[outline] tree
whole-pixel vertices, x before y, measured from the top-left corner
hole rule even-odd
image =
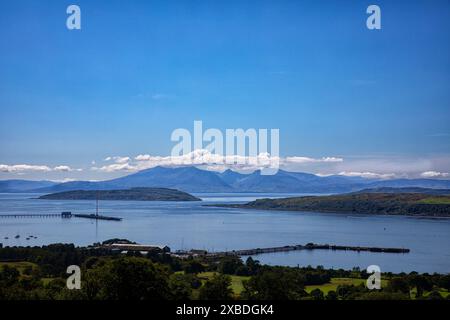
[[[9,265],[4,265],[1,270],[0,273],[0,286],[2,286],[6,287],[11,286],[16,283],[17,283],[19,279],[20,273],[16,268],[8,266]]]
[[[186,273],[190,273],[195,274],[202,272],[205,270],[205,267],[200,263],[196,261],[188,261],[188,262],[184,264],[183,269]]]
[[[408,276],[408,281],[410,286],[412,287],[416,287],[417,290],[416,297],[420,297],[422,296],[424,291],[428,291],[432,290],[433,286],[433,284],[428,277],[427,277],[423,275],[418,275],[417,273],[413,273]]]
[[[361,294],[355,297],[356,300],[406,300],[410,297],[404,294],[399,292],[394,292],[380,291],[376,290],[378,291],[373,291]]]
[[[199,300],[231,300],[233,293],[231,287],[230,289],[231,283],[231,279],[229,276],[220,274],[215,274],[212,278],[207,281],[199,290]]]
[[[243,264],[240,258],[236,256],[227,256],[223,258],[222,258],[219,264],[218,269],[220,273],[232,275],[236,274],[237,270],[242,267],[243,267]]]
[[[260,269],[261,267],[260,263],[258,260],[254,260],[251,256],[249,257],[248,257],[245,264],[248,270],[248,273],[252,275],[256,274]]]
[[[192,292],[192,282],[191,275],[179,274],[174,274],[170,276],[169,285],[171,295],[174,300],[187,300],[191,298]]]
[[[235,272],[236,275],[241,276],[248,276],[250,273],[247,267],[248,266],[243,265],[238,267],[237,268]]]
[[[389,282],[387,288],[388,291],[394,292],[398,292],[410,295],[410,287],[408,282],[405,278],[399,277],[395,277],[397,278],[392,278]]]
[[[338,297],[336,292],[332,290],[330,290],[327,295],[326,298],[326,300],[338,300]]]
[[[439,281],[439,286],[449,291],[450,291],[450,275],[445,275],[441,277]]]
[[[45,285],[45,290],[47,295],[47,299],[51,300],[55,300],[61,297],[61,293],[66,287],[66,282],[64,279],[60,278],[55,278],[51,280]]]
[[[430,293],[426,298],[428,300],[442,300],[444,299],[440,293],[438,289],[439,288],[433,288],[433,289]]]
[[[117,300],[143,300],[168,299],[170,296],[167,270],[158,265],[153,263],[147,259],[135,257],[120,257],[122,258],[110,260],[101,266],[96,266],[86,272],[85,280],[82,285],[82,289],[88,299]]]
[[[244,290],[241,295],[244,299],[257,300],[296,300],[308,295],[304,290],[304,279],[301,274],[301,273],[296,270],[278,269],[269,270],[271,269],[262,271],[251,277],[248,281],[244,282]]]
[[[351,293],[354,286],[352,285],[338,285],[336,289],[337,296],[342,299],[345,300]]]
[[[313,299],[316,300],[324,300],[324,295],[322,291],[320,289],[316,288],[317,289],[312,290],[310,294]]]

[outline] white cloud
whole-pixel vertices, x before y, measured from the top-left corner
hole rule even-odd
[[[333,157],[312,158],[308,157],[302,157],[295,156],[291,157],[287,157],[285,158],[285,162],[299,163],[312,163],[331,162],[342,162],[344,161],[343,158]]]
[[[48,172],[53,170],[49,167],[45,165],[29,165],[25,164],[9,165],[0,164],[0,171],[5,172],[22,172],[26,171],[41,172]]]
[[[124,164],[129,162],[130,161],[130,157],[112,156],[114,157],[109,156],[105,158],[104,161],[113,161],[118,164]]]
[[[92,167],[91,170],[96,171],[104,172],[109,173],[120,171],[136,171],[136,168],[133,166],[127,163],[121,163],[123,164],[117,163],[113,164],[100,167]]]
[[[421,177],[428,178],[442,178],[449,177],[450,174],[446,172],[428,171],[421,173]]]
[[[129,162],[130,160],[130,158],[128,157],[115,157],[114,160],[117,164],[124,164]]]
[[[56,180],[54,179],[50,180],[50,181],[58,183],[64,183],[68,182],[77,181],[77,179],[71,178],[66,178],[62,179],[56,179]]]
[[[337,174],[339,175],[351,177],[360,177],[372,179],[389,179],[394,178],[397,176],[393,173],[384,173],[364,172],[348,172],[344,171]]]
[[[64,172],[75,171],[79,171],[82,169],[72,169],[71,167],[64,165],[60,165],[62,166],[57,166],[52,169],[55,171],[60,171]]]
[[[69,166],[63,165],[56,166],[52,168],[46,165],[32,165],[24,164],[10,165],[0,164],[0,171],[2,172],[15,173],[21,174],[19,173],[30,172],[49,172],[54,171],[58,172],[81,171],[83,170],[81,169],[73,169]]]

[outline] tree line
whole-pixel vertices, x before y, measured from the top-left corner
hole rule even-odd
[[[305,286],[327,284],[334,278],[355,278],[366,279],[368,276],[366,272],[357,268],[350,270],[336,270],[320,267],[287,267],[263,265],[251,257],[247,258],[245,262],[237,256],[224,256],[217,259],[201,258],[180,259],[165,253],[151,253],[144,255],[130,252],[126,255],[112,254],[109,250],[81,248],[66,244],[55,244],[41,247],[9,247],[0,249],[0,261],[8,261],[12,263],[1,263],[0,274],[0,300],[142,300],[186,300],[190,299],[213,300],[230,300],[235,299],[258,300],[325,300],[418,299],[444,299],[439,291],[450,290],[450,275],[408,273],[396,274],[388,273],[382,274],[389,284],[380,290],[369,290],[363,285],[340,285],[334,290],[324,292],[317,288],[308,292]],[[69,290],[66,286],[66,267],[73,264],[80,265],[82,272],[82,283],[81,290]],[[238,295],[233,291],[231,284],[233,276],[245,276],[247,280],[243,281],[243,291]],[[33,263],[20,270],[15,266],[14,261],[25,261]],[[198,275],[207,270],[215,274],[206,280]],[[414,288],[414,295],[410,294]]]

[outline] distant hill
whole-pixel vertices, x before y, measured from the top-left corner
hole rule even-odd
[[[130,188],[132,189],[120,190],[85,190],[67,191],[40,196],[39,199],[56,200],[94,200],[98,198],[100,200],[119,200],[142,201],[202,201],[200,199],[184,192],[172,189],[162,188]]]
[[[429,188],[409,187],[400,188],[384,187],[380,187],[378,188],[364,189],[356,193],[415,193],[433,195],[450,195],[450,189],[433,189]]]
[[[191,166],[175,168],[157,167],[145,170],[126,176],[110,180],[98,182],[86,182],[82,181],[70,182],[46,188],[38,189],[34,191],[44,193],[65,191],[78,190],[94,190],[96,189],[103,190],[124,189],[137,187],[170,188],[180,190],[187,192],[234,192],[233,188],[221,179],[217,172],[203,170]]]
[[[450,180],[430,179],[391,179],[389,180],[383,180],[375,181],[367,185],[368,188],[387,187],[399,188],[412,187],[426,188],[441,189],[450,189]]]
[[[402,215],[423,216],[450,217],[450,196],[422,194],[416,193],[352,193],[343,195],[298,197],[275,199],[259,199],[246,204],[218,205],[216,206],[249,209],[274,210],[301,211],[342,213],[367,214]]]
[[[226,183],[230,186],[231,186],[238,181],[246,177],[247,175],[236,172],[229,169],[227,169],[227,170],[221,173],[217,173],[218,176]]]
[[[358,177],[350,177],[338,175],[326,176],[318,176],[313,174],[280,170],[274,175],[262,175],[259,170],[249,174],[243,174],[228,170],[221,173],[212,171],[202,170],[192,166],[182,167],[156,167],[115,179],[97,182],[83,181],[76,181],[57,184],[49,182],[32,182],[27,186],[24,181],[19,189],[13,180],[1,181],[7,187],[2,190],[0,183],[0,192],[30,192],[49,193],[78,190],[104,190],[125,189],[137,187],[170,188],[192,193],[193,192],[249,192],[272,193],[348,193],[366,189],[385,188],[417,188],[450,189],[450,180],[428,179],[403,179],[377,180]]]
[[[221,179],[217,172],[202,170],[192,166],[186,167],[171,168],[163,167],[157,167],[141,171],[131,175],[108,181],[107,184],[117,185],[124,187],[133,187],[137,186],[142,187],[158,187],[173,188],[189,192],[232,192],[233,188],[231,186]]]
[[[19,180],[0,180],[0,193],[9,193],[28,192],[35,189],[51,187],[56,185],[59,183],[48,181],[39,181]]]

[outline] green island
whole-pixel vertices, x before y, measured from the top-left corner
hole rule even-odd
[[[200,201],[202,200],[188,193],[174,189],[162,188],[147,188],[141,187],[139,188],[135,188],[119,190],[84,190],[68,191],[49,194],[41,196],[37,199],[56,200],[93,200],[97,199],[102,200],[143,201]]]
[[[298,211],[343,213],[389,215],[403,215],[433,217],[450,217],[450,196],[418,193],[391,193],[366,192],[362,193],[354,193],[338,195],[318,196],[308,196],[274,199],[260,199],[244,204],[217,204],[213,206],[236,208],[270,210],[275,210]]]
[[[102,246],[77,247],[72,244],[53,244],[40,247],[0,247],[0,300],[172,300],[401,300],[405,299],[434,300],[450,299],[450,274],[422,274],[415,272],[394,274],[389,272],[381,274],[381,288],[377,290],[369,290],[365,285],[370,274],[356,267],[351,270],[335,269],[327,269],[321,266],[293,267],[273,266],[265,265],[249,256],[244,262],[240,257],[231,255],[218,256],[196,255],[183,259],[162,250],[152,250],[144,254],[139,250],[123,252],[108,249],[105,241]],[[69,290],[66,284],[68,276],[66,268],[70,265],[76,265],[81,268],[82,280],[80,290]]]

